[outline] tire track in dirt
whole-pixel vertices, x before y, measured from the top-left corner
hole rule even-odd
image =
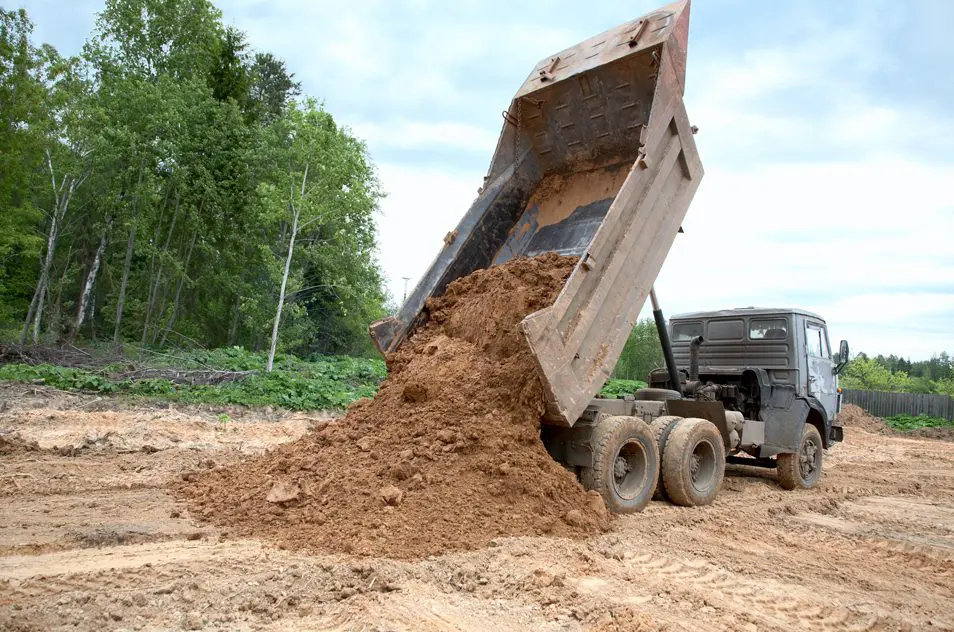
[[[636,554],[624,560],[631,583],[664,587],[693,602],[702,602],[734,618],[742,617],[749,613],[757,612],[760,625],[780,630],[809,629],[826,631],[841,630],[853,630],[864,631],[877,629],[880,618],[823,603],[800,587],[763,578],[754,579],[742,578],[702,559],[681,560],[653,553]]]
[[[0,555],[0,630],[120,630],[133,629],[278,630],[587,630],[718,630],[752,632],[807,629],[892,631],[954,628],[954,444],[870,434],[847,427],[845,441],[826,455],[825,475],[818,490],[782,492],[771,471],[732,468],[717,501],[710,507],[680,508],[654,501],[640,514],[617,518],[610,533],[582,540],[532,536],[494,540],[489,548],[411,562],[294,553],[198,527],[187,512],[175,517],[161,488],[168,480],[244,457],[230,448],[169,449],[153,453],[122,453],[103,445],[70,456],[34,451],[0,456],[0,475],[23,474],[0,490],[6,509],[0,513],[0,545],[31,544],[34,555]],[[108,538],[125,530],[149,542],[118,545]],[[18,427],[44,423],[42,408]],[[280,436],[276,431],[249,427],[250,436]],[[191,422],[183,426],[184,434],[196,430]],[[68,424],[70,415],[61,415],[56,423]],[[163,426],[174,437],[175,423]]]

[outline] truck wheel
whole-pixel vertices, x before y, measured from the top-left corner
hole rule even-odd
[[[777,458],[777,474],[780,485],[783,489],[790,490],[798,488],[809,489],[815,486],[820,478],[822,472],[823,458],[823,445],[820,433],[815,426],[806,423],[802,435],[797,453],[779,454]]]
[[[688,418],[679,422],[671,432],[667,441],[662,461],[662,474],[666,492],[673,503],[683,506],[696,506],[710,504],[715,498],[723,481],[725,466],[725,453],[722,438],[716,426],[708,420],[695,418]]]
[[[662,416],[655,419],[650,426],[656,441],[659,454],[663,456],[668,438],[672,430],[682,418],[675,416]],[[655,490],[652,497],[653,500],[668,500],[660,471],[660,475],[657,479]]]
[[[617,416],[603,419],[595,426],[591,440],[593,456],[593,466],[586,474],[592,488],[600,493],[610,510],[615,513],[634,513],[643,509],[651,499],[659,471],[659,456],[655,439],[648,425],[640,419],[632,417]]]

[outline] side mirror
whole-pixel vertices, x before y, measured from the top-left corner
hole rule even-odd
[[[847,340],[841,340],[840,343],[838,357],[838,362],[834,370],[834,374],[838,375],[845,366],[847,365],[849,356],[849,346]]]

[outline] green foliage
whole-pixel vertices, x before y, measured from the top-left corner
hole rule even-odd
[[[664,365],[665,362],[654,320],[644,319],[636,324],[627,340],[613,373],[613,377],[629,380],[646,380],[651,371]]]
[[[907,374],[903,372],[893,372],[875,360],[860,355],[851,360],[839,376],[839,383],[842,388],[852,389],[905,392],[910,386],[910,380]]]
[[[93,391],[105,393],[115,393],[121,390],[121,384],[109,380],[103,376],[88,371],[45,364],[35,365],[11,364],[0,366],[0,380],[6,380],[42,384],[65,390],[82,391]]]
[[[257,371],[243,379],[218,385],[178,385],[166,379],[133,380],[109,377],[119,366],[107,366],[96,372],[44,364],[38,365],[12,364],[0,366],[0,380],[42,384],[65,390],[129,395],[165,399],[187,403],[224,404],[250,406],[270,406],[298,410],[340,410],[359,398],[373,397],[386,375],[385,363],[379,359],[328,356],[316,357],[309,361],[288,355],[278,356],[275,370],[264,374],[265,353],[253,353],[234,347],[193,353],[174,357],[162,356],[153,368],[173,367],[184,369],[213,369],[235,371]]]
[[[954,427],[954,421],[949,420],[942,418],[924,414],[914,416],[907,414],[901,414],[884,418],[886,422],[891,428],[898,430],[906,431],[924,428],[947,427]]]
[[[34,26],[23,9],[7,11],[0,7],[0,329],[17,330],[15,323],[26,312],[36,280],[37,264],[44,245],[42,230],[37,229],[46,222],[39,195],[48,186],[49,176],[43,182],[44,152],[50,141],[50,131],[53,126],[53,83],[58,75],[59,58],[51,47],[37,47],[31,40]]]
[[[284,61],[267,52],[255,51],[244,32],[223,23],[221,12],[208,0],[107,0],[80,58],[62,59],[53,48],[33,43],[33,26],[24,11],[0,10],[0,329],[6,339],[34,331],[44,341],[103,338],[137,342],[150,348],[243,346],[256,349],[267,347],[289,242],[288,191],[298,191],[304,166],[310,165],[301,218],[279,333],[280,349],[299,354],[373,354],[365,328],[384,313],[383,282],[374,255],[376,232],[374,217],[381,194],[367,149],[312,99],[296,100],[301,90]],[[67,207],[54,202],[67,184],[76,184]]]
[[[647,387],[647,383],[639,380],[615,379],[610,379],[605,383],[598,396],[605,398],[618,398],[621,396],[634,394],[636,390]]]
[[[887,357],[880,355],[872,359],[861,352],[846,365],[839,377],[839,383],[841,387],[850,389],[954,395],[954,378],[951,373],[951,358],[945,351],[925,361],[912,362],[893,355]]]
[[[935,383],[935,389],[937,393],[941,394],[945,394],[954,397],[954,377],[950,377],[945,379],[939,380]]]

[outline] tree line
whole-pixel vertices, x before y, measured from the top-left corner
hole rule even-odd
[[[954,395],[954,371],[951,357],[946,351],[934,355],[928,360],[914,362],[895,355],[870,357],[863,352],[857,354],[844,369],[839,379],[841,387],[852,389]]]
[[[301,354],[362,354],[370,350],[365,325],[384,314],[385,293],[375,255],[375,215],[382,193],[365,146],[313,99],[302,96],[300,85],[280,57],[251,48],[243,31],[223,25],[222,14],[207,0],[107,0],[80,54],[71,57],[33,39],[33,24],[24,10],[0,10],[0,335],[21,342],[106,341],[144,346],[243,346],[256,350],[280,347]]]

